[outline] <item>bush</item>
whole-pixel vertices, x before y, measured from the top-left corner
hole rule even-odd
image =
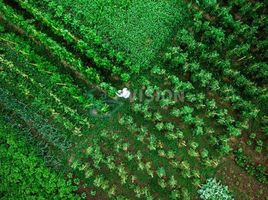
[[[220,182],[217,182],[215,178],[212,178],[208,179],[206,184],[204,184],[198,192],[200,194],[200,198],[204,200],[233,200],[233,198],[230,193],[227,186],[223,186]]]

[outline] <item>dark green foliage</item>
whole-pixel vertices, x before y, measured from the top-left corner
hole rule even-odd
[[[71,185],[71,181],[65,181],[63,175],[52,171],[45,166],[43,160],[37,157],[34,149],[22,140],[13,129],[6,125],[0,119],[0,161],[0,198],[3,199],[59,199],[79,199],[79,197],[73,193],[75,187]]]

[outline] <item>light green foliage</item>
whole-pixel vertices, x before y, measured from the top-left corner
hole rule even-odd
[[[156,1],[148,0],[150,1],[134,0],[97,0],[89,2],[84,0],[77,0],[75,4],[70,0],[65,0],[60,2],[57,8],[60,17],[63,10],[67,9],[72,16],[82,24],[95,29],[102,37],[112,44],[115,49],[125,52],[133,63],[144,68],[151,62],[170,35],[175,24],[178,23],[182,12],[176,8],[176,4],[172,1]]]
[[[159,2],[149,1],[143,1],[137,0],[132,3],[130,8],[126,12],[122,12],[112,20],[110,20],[111,29],[103,29],[110,38],[113,45],[127,52],[130,56],[133,62],[146,67],[155,56],[165,41],[171,33],[173,23],[177,21],[179,12],[176,12],[170,3],[158,1]]]
[[[223,185],[214,178],[209,178],[211,179],[208,179],[206,184],[204,184],[200,190],[198,190],[199,195],[200,193],[200,198],[204,200],[233,200],[233,199],[228,189],[228,187]]]

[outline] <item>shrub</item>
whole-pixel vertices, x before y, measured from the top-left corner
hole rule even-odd
[[[219,181],[218,183],[215,178],[211,178],[207,180],[207,181],[201,188],[198,192],[200,194],[200,198],[204,200],[233,200],[233,198],[230,193],[227,186],[222,185]]]

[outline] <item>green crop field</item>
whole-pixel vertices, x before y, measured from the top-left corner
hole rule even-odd
[[[153,200],[268,200],[268,30],[267,1],[253,0],[90,0],[0,0],[0,199],[7,200],[51,200],[85,199],[92,200],[130,200],[134,199]]]

